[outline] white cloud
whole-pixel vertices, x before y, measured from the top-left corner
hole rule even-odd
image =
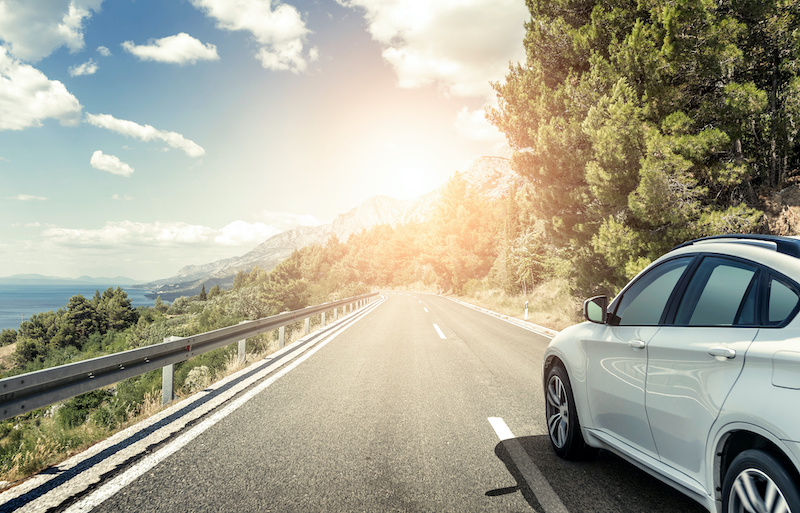
[[[19,194],[8,198],[9,199],[20,201],[44,201],[48,199],[45,197],[26,194]]]
[[[128,164],[123,162],[116,156],[104,154],[101,150],[96,150],[91,156],[90,163],[93,168],[111,173],[120,176],[129,177],[134,173],[134,169]]]
[[[455,127],[458,133],[463,137],[471,140],[491,142],[501,146],[506,143],[505,135],[494,126],[487,122],[483,109],[471,110],[464,106],[458,113],[455,123]]]
[[[165,131],[156,129],[150,125],[141,125],[132,121],[117,119],[110,115],[106,114],[95,115],[91,114],[87,114],[86,121],[92,125],[112,131],[126,136],[135,138],[145,142],[156,140],[162,141],[173,148],[183,150],[189,157],[199,157],[205,154],[205,150],[200,146],[178,133]]]
[[[304,216],[287,213],[265,212],[259,216],[261,220],[251,222],[240,220],[232,221],[220,229],[181,222],[163,222],[159,221],[148,223],[130,221],[108,222],[101,228],[92,229],[49,227],[43,232],[44,238],[49,242],[72,247],[116,247],[120,245],[172,247],[177,246],[194,246],[199,248],[226,247],[235,247],[250,248],[277,234],[299,225],[321,224],[311,216]],[[131,197],[114,195],[111,199],[131,199]]]
[[[49,80],[42,72],[29,65],[21,63],[10,56],[4,47],[0,46],[0,130],[19,130],[33,126],[41,126],[42,120],[50,118],[58,119],[63,125],[76,125],[79,121],[82,108],[78,101],[61,82]]]
[[[215,44],[204,44],[200,41],[185,33],[178,34],[151,41],[149,45],[136,45],[131,41],[122,42],[122,47],[128,52],[143,60],[180,64],[195,63],[199,60],[220,60]]]
[[[132,201],[134,198],[126,194],[125,195],[113,194],[111,197],[112,200],[117,201]]]
[[[105,57],[108,57],[112,55],[111,51],[106,47],[104,46],[100,46],[95,50],[101,55]]]
[[[245,246],[258,244],[275,235],[283,231],[273,226],[269,226],[261,222],[251,223],[239,220],[230,223],[221,229],[214,239],[216,243],[228,246]]]
[[[238,0],[234,2],[227,0],[192,0],[192,4],[205,12],[207,16],[216,19],[218,28],[233,31],[249,31],[259,45],[256,55],[265,69],[288,70],[297,73],[305,71],[309,62],[317,59],[318,51],[314,47],[304,54],[304,45],[309,31],[296,8],[290,5],[270,0]]]
[[[70,76],[74,77],[78,76],[91,75],[97,72],[98,67],[97,63],[93,59],[89,59],[88,61],[82,64],[69,67],[69,72]]]
[[[525,33],[524,22],[531,18],[523,0],[447,0],[436,2],[425,0],[338,0],[342,5],[363,8],[372,38],[384,45],[383,58],[394,67],[401,87],[414,88],[437,83],[448,95],[489,99],[494,95],[488,81],[500,81],[508,71],[508,61],[520,61],[525,57],[522,43]]]
[[[0,0],[0,38],[6,42],[12,55],[19,59],[35,62],[49,55],[57,48],[65,46],[72,52],[80,51],[84,46],[83,31],[84,21],[92,16],[92,12],[99,12],[103,0],[40,0],[35,2],[28,0]]]
[[[49,228],[43,232],[43,236],[51,242],[66,246],[112,247],[120,245],[175,246],[196,244],[209,241],[214,236],[214,230],[207,227],[179,222],[167,223],[163,222],[145,223],[126,221],[119,222],[108,222],[102,228],[94,229]]]

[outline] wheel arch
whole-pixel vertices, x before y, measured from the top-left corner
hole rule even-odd
[[[743,424],[732,426],[718,438],[714,455],[714,471],[713,482],[715,493],[715,500],[722,501],[722,489],[726,474],[731,464],[736,457],[743,452],[750,449],[755,449],[763,451],[771,455],[777,459],[792,473],[792,477],[795,483],[800,487],[800,472],[798,472],[797,462],[790,456],[791,452],[780,440],[774,437],[769,433],[753,425]]]

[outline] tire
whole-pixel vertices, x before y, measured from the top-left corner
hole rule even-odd
[[[723,487],[723,512],[728,513],[755,512],[772,512],[800,513],[800,494],[793,476],[782,462],[767,452],[756,450],[746,450],[737,456],[732,462],[725,475]]]
[[[562,458],[570,460],[579,459],[587,455],[587,447],[582,436],[570,382],[565,368],[560,363],[551,367],[548,373],[545,390],[545,411],[550,441],[557,455]]]

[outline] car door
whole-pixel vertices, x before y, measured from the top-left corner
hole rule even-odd
[[[665,309],[674,289],[693,260],[691,256],[665,261],[641,276],[622,292],[612,304],[609,325],[598,326],[590,340],[582,341],[588,362],[586,379],[588,404],[592,419],[592,428],[599,430],[657,459],[655,443],[651,434],[645,408],[645,384],[647,361],[647,344],[659,330]]]
[[[676,302],[663,327],[649,340],[646,386],[646,410],[658,455],[663,462],[682,471],[699,482],[704,482],[707,437],[711,426],[717,417],[722,405],[741,372],[746,351],[758,332],[759,267],[737,260],[714,256],[705,256],[690,278],[680,301]]]

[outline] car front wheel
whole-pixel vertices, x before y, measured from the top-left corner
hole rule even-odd
[[[800,496],[792,476],[780,461],[768,453],[758,450],[747,450],[738,455],[733,461],[725,476],[723,490],[723,512],[728,513],[752,512],[757,513],[800,513]]]
[[[570,382],[566,371],[562,365],[558,364],[551,367],[548,373],[545,395],[545,403],[546,417],[550,441],[556,453],[561,457],[567,459],[576,459],[583,456],[586,452],[586,447],[581,432]]]

